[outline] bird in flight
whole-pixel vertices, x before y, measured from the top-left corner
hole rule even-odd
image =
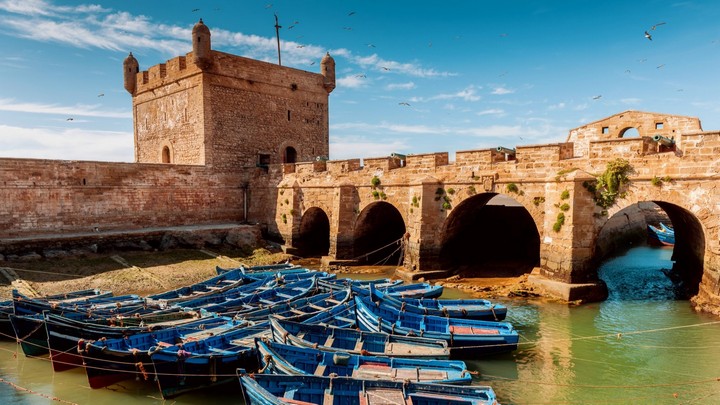
[[[370,43],[366,45],[369,47],[373,48],[377,47],[373,44]]]
[[[658,26],[666,24],[665,22],[661,22],[659,23],[658,23],[654,25],[649,29],[651,30],[655,30]]]
[[[410,104],[406,102],[401,102],[397,104],[405,106],[410,106]]]
[[[666,64],[662,64],[658,66],[655,68],[659,69],[663,68],[665,65]]]
[[[387,71],[391,70],[389,68],[382,66],[384,67],[380,67],[384,70]]]
[[[99,95],[98,93],[98,97],[103,97],[104,95],[104,93],[100,93]]]
[[[652,35],[647,31],[645,31],[644,35],[647,39],[652,41]]]
[[[66,121],[72,121],[75,119],[71,117],[69,118],[67,118]]]
[[[368,77],[364,74],[358,74],[354,77],[361,78],[365,78]]]
[[[200,10],[199,8],[196,8],[192,10],[192,12],[196,12]]]
[[[602,96],[603,95],[596,95],[598,96],[594,96],[593,99],[593,100],[597,100],[601,98]]]
[[[352,11],[348,13],[348,16],[351,16],[355,14],[357,12],[354,11]]]

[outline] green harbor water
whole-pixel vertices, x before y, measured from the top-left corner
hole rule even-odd
[[[529,300],[501,301],[510,307],[508,318],[521,334],[521,345],[515,353],[496,357],[466,360],[469,369],[481,372],[474,383],[493,386],[501,404],[720,404],[720,320],[693,312],[688,301],[674,301],[672,285],[660,269],[672,267],[671,248],[637,247],[603,265],[600,273],[611,291],[610,299],[601,303],[573,306]],[[163,401],[153,384],[131,381],[98,390],[89,389],[84,371],[80,369],[54,373],[47,359],[25,357],[15,342],[1,342],[0,350],[0,403],[5,404],[209,404],[242,404],[239,389],[216,389],[184,395],[174,400]],[[447,289],[446,298],[465,297],[460,291]]]

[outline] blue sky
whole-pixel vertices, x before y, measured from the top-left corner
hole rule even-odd
[[[336,59],[338,86],[330,96],[330,159],[377,157],[395,153],[451,152],[494,147],[564,142],[569,129],[630,109],[699,117],[705,130],[720,129],[720,23],[720,2],[715,1],[455,0],[443,1],[365,0],[361,1],[139,0],[106,1],[0,0],[0,50],[0,156],[132,162],[133,156],[131,98],[122,85],[122,60],[132,51],[143,70],[191,50],[191,28],[201,17],[211,30],[213,49],[277,63],[274,13],[279,16],[282,65],[319,73],[319,60],[327,51]]]

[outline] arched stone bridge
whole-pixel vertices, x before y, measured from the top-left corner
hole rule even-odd
[[[447,153],[384,157],[360,160],[322,161],[285,165],[277,190],[275,222],[287,245],[312,254],[324,254],[337,259],[363,259],[370,263],[402,264],[406,269],[419,272],[444,269],[469,269],[480,276],[501,270],[524,273],[540,267],[534,278],[550,291],[569,299],[603,299],[603,284],[597,280],[597,265],[609,251],[634,237],[645,235],[645,223],[669,219],[676,230],[673,271],[686,283],[697,307],[716,313],[719,307],[720,246],[719,241],[720,132],[704,132],[697,118],[632,111],[627,111],[571,130],[565,143],[516,147],[515,151],[494,149],[457,152],[452,163]],[[630,165],[629,181],[610,207],[599,206],[589,188],[612,160],[625,159]],[[640,137],[622,137],[630,127],[636,129]]]

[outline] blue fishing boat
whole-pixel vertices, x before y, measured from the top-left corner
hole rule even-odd
[[[13,304],[12,300],[0,301],[0,339],[7,340],[11,340],[15,339],[14,331],[11,324],[9,316],[14,313]]]
[[[202,309],[206,311],[229,316],[241,315],[243,313],[272,306],[314,294],[316,291],[316,278],[311,278],[287,284],[283,286],[278,286],[267,289],[258,288],[255,292],[249,292],[236,298],[224,299],[218,301],[203,305],[199,302],[207,302],[207,298],[201,298],[183,303],[183,306],[196,309]]]
[[[49,313],[45,313],[45,327],[50,358],[54,371],[62,371],[82,366],[82,357],[78,351],[87,341],[126,337],[139,333],[154,331],[171,328],[180,328],[187,331],[220,323],[215,316],[206,316],[201,319],[201,314],[194,312],[187,312],[176,309],[170,309],[146,314],[142,317],[127,319],[137,326],[113,326],[101,325],[90,322],[75,321],[62,316]]]
[[[341,306],[346,303],[352,301],[352,295],[349,289],[342,291],[325,293],[299,298],[246,312],[238,312],[233,316],[237,319],[242,319],[252,321],[267,321],[269,314],[280,319],[299,321],[331,311],[334,307]]]
[[[80,297],[67,300],[51,300],[29,297],[13,289],[13,310],[15,315],[30,315],[49,311],[54,313],[73,312],[82,312],[96,314],[99,316],[109,316],[119,314],[127,314],[148,308],[143,298],[134,294],[129,294],[121,296],[100,296]]]
[[[265,273],[265,275],[284,274],[300,273],[310,271],[309,269],[288,263],[282,263],[282,264],[251,266],[241,266],[229,269],[216,266],[216,272],[219,274],[230,271],[239,270],[247,275]]]
[[[519,335],[510,323],[504,322],[496,322],[467,319],[451,318],[402,312],[397,308],[387,305],[380,305],[369,298],[355,295],[357,321],[362,330],[382,332],[406,336],[419,336],[446,341],[450,347],[454,358],[472,358],[472,356],[493,354],[510,352],[517,349]]]
[[[249,405],[326,404],[347,404],[370,405],[379,404],[414,405],[497,405],[497,396],[491,387],[475,385],[466,386],[381,380],[369,380],[346,377],[299,376],[287,375],[265,374],[245,375],[239,371],[238,377],[242,385],[245,403]]]
[[[501,304],[492,302],[484,299],[426,299],[398,298],[386,293],[380,289],[370,286],[371,296],[374,301],[384,305],[389,305],[398,309],[403,312],[408,312],[423,315],[430,315],[457,318],[462,318],[495,321],[500,321],[505,319],[507,314],[507,307]]]
[[[659,228],[649,224],[647,225],[648,235],[648,243],[652,245],[669,246],[674,246],[675,242],[675,236],[674,229],[665,225],[661,221]]]
[[[242,285],[256,281],[256,279],[248,279],[242,271],[237,270],[230,270],[191,285],[147,296],[145,298],[148,303],[161,302],[167,305],[178,302],[190,300],[201,296],[220,293]]]
[[[377,356],[402,357],[428,359],[448,359],[451,354],[446,341],[420,337],[392,335],[384,332],[368,332],[355,329],[340,328],[281,320],[270,317],[270,326],[273,341],[298,346],[315,348],[326,351]]]
[[[81,342],[78,347],[87,376],[90,387],[94,389],[101,388],[131,378],[147,381],[154,378],[155,370],[150,356],[154,350],[180,343],[203,339],[213,335],[217,335],[250,325],[247,321],[234,320],[224,317],[208,317],[174,327],[117,338]]]
[[[439,360],[427,360],[391,357],[367,356],[336,352],[327,352],[316,349],[288,345],[266,340],[256,340],[260,368],[263,373],[296,375],[343,376],[365,379],[385,379],[393,381],[402,381],[425,382],[452,384],[470,384],[472,380],[472,373],[468,370],[464,361]]]
[[[357,321],[355,313],[355,301],[351,292],[350,293],[350,299],[343,302],[333,307],[323,310],[312,316],[304,319],[300,322],[307,324],[313,324],[343,328],[356,328],[357,324]]]
[[[439,298],[443,292],[443,286],[439,285],[433,285],[429,283],[423,282],[422,283],[402,284],[384,288],[377,288],[387,294],[399,298],[413,298],[417,299],[422,298]],[[353,285],[352,290],[357,294],[366,296],[370,295],[370,285],[364,286]]]
[[[374,285],[378,288],[385,288],[397,286],[402,284],[403,280],[394,280],[387,278],[368,280],[359,280],[344,278],[339,279],[335,278],[330,280],[321,280],[318,282],[319,288],[329,291],[334,290],[341,290],[349,288],[352,286],[366,288],[370,285]]]
[[[269,337],[268,324],[264,323],[238,329],[225,333],[195,341],[186,342],[152,351],[151,357],[161,395],[165,399],[173,398],[184,393],[194,390],[229,383],[236,381],[235,373],[237,368],[241,368],[245,370],[256,370],[258,366],[255,345],[255,338]]]

